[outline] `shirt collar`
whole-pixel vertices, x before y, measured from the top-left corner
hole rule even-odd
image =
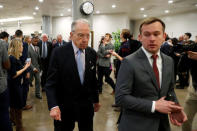
[[[72,45],[74,50],[74,54],[77,54],[77,52],[79,49],[73,42],[72,40]],[[82,52],[85,53],[85,50],[83,48]]]
[[[153,54],[149,52],[142,46],[142,49],[147,57],[150,59],[151,58]],[[158,56],[158,58],[161,58],[160,51],[160,50],[156,53]]]

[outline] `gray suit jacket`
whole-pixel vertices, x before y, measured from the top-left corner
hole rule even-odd
[[[107,51],[110,50],[114,50],[114,47],[112,43],[110,43],[106,45],[101,45],[98,50],[97,55],[98,55],[98,59],[97,62],[99,66],[106,67],[110,67],[111,61],[110,62],[111,58],[112,57],[108,58],[104,57],[108,54],[111,54]]]
[[[40,60],[39,47],[37,46],[36,45],[37,51],[35,52],[31,45],[29,45],[28,50],[28,57],[31,58],[31,66],[30,66],[32,70],[35,68],[39,71],[40,71]]]
[[[157,112],[153,113],[151,111],[152,106],[152,102],[157,100],[164,96],[167,96],[167,99],[177,102],[177,99],[174,90],[174,73],[173,60],[169,57],[161,53],[162,61],[162,82],[161,89],[159,89],[156,80],[153,69],[150,64],[147,57],[141,48],[139,50],[125,58],[123,60],[118,74],[115,97],[116,104],[120,105],[122,108],[122,115],[120,119],[119,127],[119,131],[170,131],[169,121],[168,120],[168,115]]]

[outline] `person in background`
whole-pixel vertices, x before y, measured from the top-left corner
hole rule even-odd
[[[166,36],[165,31],[165,24],[160,19],[153,17],[143,20],[139,29],[140,33],[138,37],[142,44],[142,47],[134,53],[126,57],[122,60],[120,69],[118,75],[117,82],[116,86],[115,99],[117,105],[121,106],[122,110],[122,115],[118,127],[119,131],[128,131],[128,129],[132,129],[132,131],[144,131],[148,130],[153,131],[170,131],[170,127],[168,118],[168,114],[172,124],[179,126],[187,120],[187,117],[184,112],[182,108],[179,104],[174,91],[174,87],[175,83],[173,74],[174,72],[173,60],[169,57],[160,52],[160,46],[164,41]]]
[[[52,42],[52,47],[54,48],[57,42],[57,39],[53,39]]]
[[[8,42],[9,34],[5,31],[4,31],[0,33],[0,39],[4,41],[6,43],[6,47],[8,51],[8,44],[9,46]]]
[[[7,70],[11,69],[10,68],[10,63],[8,55],[7,48],[5,42],[5,41],[0,40],[0,124],[0,130],[3,131],[12,131],[11,122],[10,123],[9,112],[9,94],[7,86]]]
[[[194,124],[194,118],[197,113],[197,67],[196,69],[197,65],[197,52],[189,51],[187,53],[188,57],[190,60],[190,69],[189,67],[190,71],[191,79],[190,84],[188,88],[188,93],[185,101],[184,110],[188,118],[188,121],[185,122],[182,127],[182,131],[197,131],[197,126],[195,122]],[[192,123],[194,126],[194,130],[192,130]]]
[[[29,85],[30,71],[30,67],[25,73],[27,74],[23,75],[23,80],[22,85],[23,89],[22,87],[23,91],[23,108],[24,110],[28,110],[32,108],[32,106],[27,104],[27,98],[29,89]],[[23,43],[23,49],[22,56],[20,56],[20,59],[23,65],[23,67],[26,63],[26,62],[28,55],[28,43],[24,42]],[[21,39],[19,40],[23,41],[23,32],[20,30],[16,30],[14,39]]]
[[[78,122],[78,127],[79,131],[93,131],[93,122],[94,112],[98,111],[100,107],[99,100],[98,90],[96,82],[96,51],[88,46],[89,37],[90,31],[90,27],[88,21],[84,19],[80,19],[73,22],[71,26],[71,32],[70,34],[72,42],[69,43],[64,46],[59,47],[54,49],[51,58],[48,72],[47,76],[46,89],[46,93],[48,102],[48,106],[50,111],[50,115],[54,120],[54,131],[72,131],[75,127],[75,122]]]
[[[67,43],[63,40],[62,39],[62,35],[58,34],[60,35],[57,35],[57,42],[54,47],[59,47],[66,44]]]
[[[35,79],[35,94],[36,98],[41,99],[42,99],[40,88],[40,60],[39,47],[37,46],[37,42],[38,43],[36,39],[38,38],[34,37],[32,39],[32,43],[29,45],[28,50],[28,57],[31,58],[31,67],[30,65],[32,72],[32,77],[36,78]]]
[[[38,42],[38,46],[40,50],[41,64],[42,75],[41,76],[41,81],[42,91],[44,91],[45,90],[45,86],[47,74],[49,63],[50,58],[52,50],[52,43],[48,41],[48,37],[47,34],[43,34],[42,36],[42,40]]]
[[[97,53],[98,57],[97,61],[98,65],[98,80],[99,92],[102,93],[103,77],[104,75],[105,77],[105,81],[111,86],[113,90],[111,94],[114,94],[115,90],[115,86],[114,82],[110,76],[111,72],[111,69],[110,69],[112,65],[111,64],[111,54],[110,52],[115,49],[114,48],[113,44],[111,42],[112,37],[111,34],[107,33],[106,32],[104,42],[99,48]]]
[[[13,123],[16,124],[16,131],[24,131],[23,125],[22,122],[22,110],[24,106],[23,87],[21,83],[25,77],[23,77],[23,75],[27,75],[25,72],[29,66],[30,66],[31,62],[25,62],[27,63],[23,66],[22,62],[20,59],[21,55],[22,57],[23,48],[23,44],[21,39],[13,39],[10,44],[9,47],[8,51],[9,57],[11,63],[11,67],[8,71],[8,87],[10,95],[10,118]]]
[[[30,36],[25,36],[24,41],[26,43],[29,45],[31,44],[31,40],[32,41]]]

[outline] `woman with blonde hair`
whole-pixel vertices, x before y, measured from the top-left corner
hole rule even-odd
[[[25,66],[23,67],[22,63],[19,58],[22,56],[23,48],[22,41],[19,39],[13,39],[10,43],[8,51],[9,57],[11,63],[11,67],[9,71],[8,69],[8,87],[10,95],[10,118],[13,123],[16,124],[16,131],[24,131],[22,124],[22,116],[23,100],[23,96],[22,91],[23,93],[22,84],[23,75],[27,68],[30,66],[31,62],[26,62]]]
[[[24,42],[27,43],[29,46],[31,43],[31,37],[27,35],[26,37],[25,35]]]

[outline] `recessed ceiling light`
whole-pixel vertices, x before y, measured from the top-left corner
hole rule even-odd
[[[165,10],[165,13],[169,13],[169,10]]]
[[[100,13],[99,9],[97,12],[96,10],[96,14],[100,14]]]
[[[114,4],[113,3],[112,8],[116,8],[116,5]]]
[[[40,3],[43,3],[45,1],[43,0],[39,0]]]
[[[33,15],[36,15],[38,13],[34,12],[33,11]]]
[[[0,5],[0,8],[3,8],[3,5]]]
[[[71,12],[71,9],[66,10],[69,12]]]
[[[173,0],[169,0],[168,3],[171,4],[173,3]]]
[[[140,8],[141,11],[144,11],[144,8]]]
[[[63,13],[61,13],[60,16],[63,16]]]
[[[144,13],[143,17],[147,17],[146,13],[145,15]]]
[[[36,5],[35,10],[39,10],[39,7],[37,6]]]

